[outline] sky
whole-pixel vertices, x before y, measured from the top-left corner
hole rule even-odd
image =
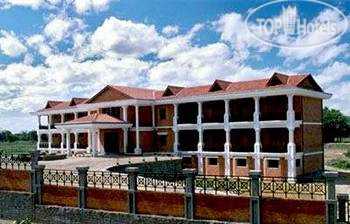
[[[312,74],[325,91],[334,94],[330,100],[325,101],[325,105],[339,110],[350,116],[350,28],[346,27],[340,17],[321,6],[298,9],[298,13],[311,20],[322,20],[329,15],[345,28],[345,33],[339,38],[321,46],[293,49],[273,47],[256,39],[246,31],[245,22],[248,15],[256,8],[267,2],[260,0],[139,0],[0,0],[0,128],[16,132],[35,129],[37,125],[37,117],[28,114],[44,107],[48,100],[69,100],[73,97],[90,97],[108,84],[165,89],[168,84],[184,86],[207,84],[217,79],[236,81],[270,77],[276,71],[291,74]],[[267,35],[263,37],[273,38],[280,43],[310,43],[321,40],[319,36],[284,38],[277,33],[274,37]],[[350,1],[334,1],[323,1],[332,5],[343,13],[350,22]],[[259,13],[278,16],[280,12],[272,7]],[[285,1],[286,5],[296,5],[295,1]]]

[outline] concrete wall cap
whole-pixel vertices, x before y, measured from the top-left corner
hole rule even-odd
[[[328,178],[334,178],[338,177],[338,172],[334,171],[325,171],[323,175],[324,176]]]
[[[191,174],[196,175],[197,174],[197,170],[193,168],[186,168],[188,169],[183,169],[183,174],[187,175],[185,174]]]
[[[83,166],[81,167],[76,167],[76,170],[81,171],[88,171],[89,170],[89,166]]]
[[[349,195],[344,193],[340,193],[338,194],[337,195],[337,199],[340,200],[349,200]]]
[[[127,167],[126,170],[127,173],[137,173],[139,170],[139,168],[137,167]]]
[[[249,176],[261,176],[261,171],[259,170],[250,170],[249,172]]]

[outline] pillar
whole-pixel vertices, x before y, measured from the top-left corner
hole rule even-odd
[[[346,205],[347,207],[347,203],[349,200],[349,196],[350,195],[341,193],[342,194],[337,194],[338,208],[338,223],[346,223],[347,217],[347,210]]]
[[[251,182],[251,188],[250,207],[250,223],[255,224],[260,224],[260,199],[260,183],[261,171],[259,170],[253,170],[249,172],[249,174]]]
[[[128,119],[127,117],[128,115],[128,110],[127,112],[128,107],[129,106],[125,105],[121,108],[123,108],[123,119],[126,123]]]
[[[123,128],[123,135],[124,149],[124,154],[128,153],[127,152],[128,142],[128,128]]]
[[[132,214],[136,214],[136,201],[137,183],[137,177],[139,169],[138,167],[128,167],[127,166],[126,171],[128,174],[129,185],[128,192],[128,212]]]
[[[67,153],[70,157],[71,153],[71,146],[70,141],[71,143],[70,138],[71,140],[70,136],[70,132],[69,129],[66,133],[66,145]]]
[[[74,112],[74,119],[77,119],[78,117],[78,112]]]
[[[89,169],[89,167],[79,167],[75,168],[77,169],[79,177],[79,181],[78,198],[78,207],[81,208],[85,208],[86,206],[86,197],[87,181],[87,173]]]
[[[40,130],[41,128],[41,115],[38,115],[38,126]]]
[[[60,146],[62,152],[64,148],[65,135],[63,131],[59,134],[61,134],[61,144],[60,142],[61,146],[61,148]]]
[[[52,115],[48,115],[48,144],[49,154],[51,154],[52,150],[51,152],[52,148],[52,138],[51,127]]]
[[[34,151],[32,152],[31,153],[31,180],[30,191],[33,195],[34,197],[36,190],[36,173],[35,169],[38,165],[39,156],[39,152],[38,151]],[[35,201],[35,196],[34,199]],[[0,166],[1,168],[1,164]]]
[[[137,154],[142,154],[142,151],[140,147],[140,135],[139,118],[139,107],[137,104],[135,107],[135,120],[136,126],[135,124],[136,131],[135,136],[136,134],[136,148],[134,149],[134,153]]]
[[[203,135],[202,118],[202,102],[198,102],[198,109],[197,124],[197,128],[199,136],[199,141],[197,146],[198,160],[198,170],[199,174],[203,174]]]
[[[78,139],[79,141],[78,137],[78,133],[76,132],[74,132],[74,150],[76,151],[78,147]]]
[[[195,199],[195,179],[197,172],[195,169],[185,169],[184,168],[183,173],[186,178],[185,187],[185,218],[188,219],[192,220],[194,219]]]
[[[97,150],[98,153],[102,154],[101,147],[101,141],[100,137],[101,137],[100,133],[100,129],[97,129],[96,133],[97,132],[96,138]]]
[[[61,123],[64,123],[64,114],[60,114],[61,116]]]
[[[288,157],[288,177],[291,178],[295,178],[296,176],[296,147],[294,141],[295,118],[295,114],[293,108],[293,95],[288,95],[288,102],[287,121],[287,126],[289,133],[289,139],[287,147]]]
[[[154,130],[156,126],[155,111],[155,107],[156,106],[152,105],[152,127]]]
[[[91,134],[91,129],[88,129],[88,133],[87,131],[88,137],[88,146],[87,150],[90,154],[92,150],[91,142],[91,138],[92,132]]]
[[[177,155],[178,153],[179,138],[178,131],[178,104],[175,104],[173,105],[174,109],[173,126],[174,138],[174,142],[173,151],[174,155]]]
[[[261,149],[262,147],[260,133],[261,133],[260,122],[260,110],[259,97],[254,97],[255,107],[254,115],[253,119],[254,125],[255,135],[254,152],[255,170],[261,170]]]
[[[43,173],[45,168],[45,165],[39,165],[35,167],[35,179],[36,177],[35,186],[35,204],[41,205],[43,204],[42,195],[42,188],[44,181],[43,177]]]
[[[90,139],[91,143],[91,146],[93,157],[96,157],[97,156],[96,145],[96,130],[94,129],[90,129],[91,135],[91,141]]]
[[[230,132],[230,120],[229,122],[230,114],[230,105],[229,107],[230,102],[229,100],[225,100],[225,106],[224,123],[224,127],[225,131],[226,139],[224,146],[224,150],[225,154],[224,158],[225,160],[225,175],[230,175],[231,171],[230,170],[230,151],[231,147]]]
[[[37,150],[41,149],[40,148],[41,142],[41,134],[38,129],[37,134]]]
[[[326,223],[329,224],[336,224],[337,222],[337,207],[336,194],[336,190],[335,181],[338,176],[338,172],[332,171],[326,171],[324,174],[325,179],[326,177],[327,188],[326,207]]]

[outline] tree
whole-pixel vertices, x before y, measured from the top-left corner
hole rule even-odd
[[[350,131],[350,119],[342,114],[339,110],[333,109],[329,109],[327,106],[323,111],[323,121],[324,141],[327,142],[332,142],[336,139],[341,141],[341,138],[344,137],[348,136]]]

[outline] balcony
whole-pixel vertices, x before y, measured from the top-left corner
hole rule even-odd
[[[48,129],[49,127],[48,125],[39,125],[39,129]],[[55,125],[53,124],[50,125],[50,130],[51,129],[55,129]]]

